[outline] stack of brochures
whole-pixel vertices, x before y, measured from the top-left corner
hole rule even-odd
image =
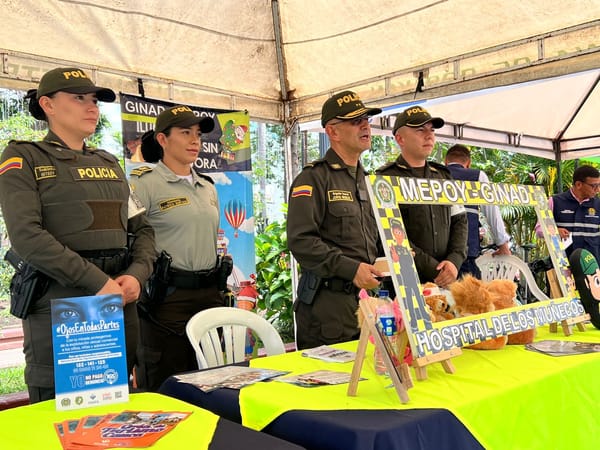
[[[178,375],[174,377],[182,382],[194,385],[204,392],[209,392],[221,388],[239,389],[252,384],[290,373],[290,371],[284,371],[237,366],[225,366],[212,369]]]
[[[302,356],[313,358],[329,362],[335,362],[342,363],[354,361],[356,354],[355,352],[335,348],[325,345],[323,345],[318,347],[310,349],[305,350],[302,352]]]
[[[348,383],[350,380],[350,373],[327,370],[320,370],[302,374],[277,378],[275,381],[279,381],[293,384],[304,387],[311,387],[327,385],[332,385]]]
[[[154,411],[124,411],[115,414],[95,415],[86,416],[79,419],[68,420],[54,424],[55,429],[64,450],[70,450],[90,448],[141,448],[151,446],[163,436],[172,430],[176,425],[189,416],[192,412]]]
[[[524,345],[526,349],[553,356],[562,356],[589,353],[600,352],[600,343],[557,340],[545,340]]]

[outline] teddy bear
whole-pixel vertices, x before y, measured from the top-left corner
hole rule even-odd
[[[449,287],[455,302],[455,312],[457,317],[463,317],[491,312],[496,310],[494,303],[495,296],[489,291],[485,282],[470,275],[466,275],[461,279],[451,284]],[[472,345],[466,347],[468,348],[482,350],[493,350],[502,348],[507,344],[508,340],[507,336],[500,336]]]
[[[491,293],[495,309],[498,310],[514,307],[519,305],[516,299],[516,295],[517,287],[516,283],[510,280],[496,279],[497,280],[492,280],[487,283],[487,290]],[[536,335],[536,331],[535,328],[511,334],[508,335],[508,344],[522,345],[525,344],[532,343]]]
[[[455,318],[454,309],[454,300],[450,291],[439,288],[435,283],[427,282],[422,287],[422,294],[426,303],[427,304],[430,316],[432,322],[436,322],[453,319]]]

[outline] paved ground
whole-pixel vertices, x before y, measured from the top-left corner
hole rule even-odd
[[[12,367],[21,366],[25,364],[22,348],[14,348],[0,351],[0,369],[5,368]]]
[[[19,327],[12,327],[10,328],[4,328],[0,330],[0,368],[14,367],[17,366],[24,365],[24,356],[22,350],[23,346],[22,335],[22,329]]]

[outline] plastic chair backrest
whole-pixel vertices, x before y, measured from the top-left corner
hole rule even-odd
[[[255,332],[262,342],[267,355],[273,355],[285,353],[285,347],[278,333],[271,323],[255,313],[243,309],[228,307],[215,307],[196,313],[188,322],[186,326],[186,334],[195,352],[199,368],[201,369],[244,361],[247,331],[248,328]],[[222,328],[222,338],[219,334],[218,328]]]
[[[543,301],[550,299],[544,292],[540,290],[528,266],[522,260],[515,256],[511,255],[499,255],[495,256],[484,254],[476,259],[476,263],[481,271],[483,281],[490,281],[494,279],[501,279],[514,280],[519,271],[524,277],[530,291],[538,300]]]

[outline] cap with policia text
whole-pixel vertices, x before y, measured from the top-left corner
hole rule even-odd
[[[366,108],[358,95],[351,91],[343,91],[332,96],[332,97],[325,101],[322,108],[321,123],[324,128],[327,122],[335,118],[342,120],[349,120],[363,116],[373,116],[382,112],[381,108]]]
[[[91,80],[83,70],[76,68],[56,68],[45,73],[40,80],[36,95],[36,99],[60,91],[77,94],[95,93],[98,100],[105,102],[112,102],[117,98],[113,90],[107,88],[95,86]]]
[[[161,112],[157,118],[154,131],[155,136],[171,127],[178,127],[185,128],[190,127],[195,124],[198,124],[202,133],[208,133],[212,131],[215,125],[213,119],[209,117],[201,117],[196,115],[192,109],[187,106],[179,105],[167,109]]]
[[[433,128],[440,128],[444,126],[444,120],[439,117],[432,117],[427,110],[419,106],[413,106],[405,110],[397,115],[393,128],[393,134],[395,135],[396,131],[402,126],[415,127],[419,127],[429,122],[432,123]]]

